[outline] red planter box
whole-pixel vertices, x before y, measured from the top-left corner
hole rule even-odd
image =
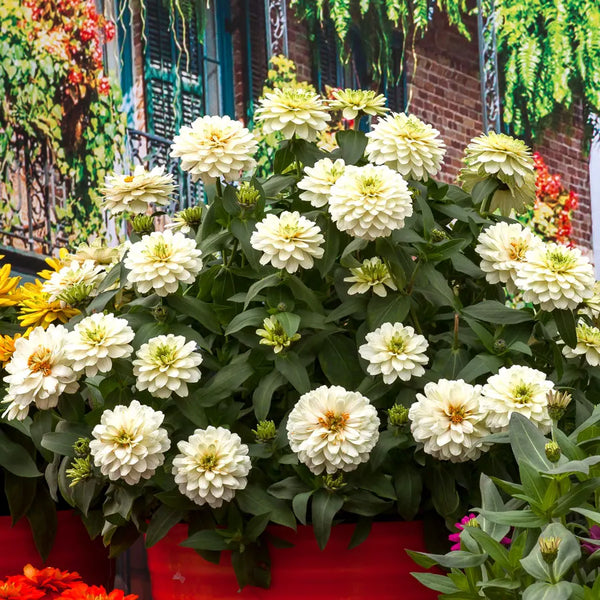
[[[224,552],[219,566],[206,561],[194,551],[177,545],[187,537],[187,526],[178,525],[160,542],[148,550],[148,563],[151,576],[153,600],[234,600],[239,598],[275,600],[399,600],[436,600],[438,594],[425,588],[411,576],[410,572],[422,570],[406,555],[405,549],[425,551],[422,522],[374,523],[368,539],[356,548],[347,548],[354,529],[353,525],[338,525],[333,528],[331,537],[324,551],[319,550],[311,527],[300,526],[297,532],[284,527],[272,527],[271,532],[295,544],[292,548],[271,548],[272,570],[272,587],[268,590],[248,586],[239,592],[229,555]]]
[[[78,572],[86,583],[106,586],[112,589],[114,580],[114,562],[109,559],[107,550],[100,539],[91,540],[79,517],[72,511],[58,511],[58,528],[55,543],[46,563],[43,562],[35,546],[29,524],[24,517],[12,528],[10,517],[0,517],[0,579],[13,575],[21,574],[25,565],[29,563],[38,568],[49,566],[65,570]]]

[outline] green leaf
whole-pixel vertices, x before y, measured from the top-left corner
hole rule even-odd
[[[161,505],[151,518],[145,537],[145,545],[147,549],[152,546],[162,539],[172,527],[181,521],[184,513],[180,510],[172,508],[166,505]]]
[[[474,357],[458,374],[456,378],[458,379],[462,379],[469,383],[474,381],[482,375],[493,374],[497,373],[500,367],[504,364],[502,359],[498,356],[486,354],[481,354]]]
[[[571,490],[559,498],[554,506],[552,513],[553,517],[559,517],[564,515],[571,511],[573,507],[579,506],[585,502],[593,491],[600,487],[600,478],[596,477],[582,482],[577,482],[571,489]]]
[[[522,595],[522,600],[570,600],[572,597],[572,583],[565,581],[561,581],[554,584],[546,582],[538,582],[531,585],[525,589]]]
[[[341,155],[346,164],[353,165],[357,163],[363,156],[368,140],[363,132],[354,130],[344,130],[336,132],[335,138],[341,151]]]
[[[384,323],[388,322],[393,324],[397,322],[402,323],[410,310],[410,297],[399,294],[389,295],[385,297],[373,296],[369,302],[367,310],[367,323],[370,331],[379,327]]]
[[[371,531],[372,524],[372,520],[368,518],[359,518],[357,522],[350,541],[348,547],[349,550],[358,546],[364,542],[368,537]]]
[[[282,326],[286,334],[290,337],[297,333],[300,323],[301,319],[299,315],[293,313],[287,312],[280,312],[275,315],[276,318]]]
[[[270,198],[274,197],[294,183],[296,177],[288,175],[273,175],[261,184],[263,190],[266,196]]]
[[[547,520],[537,515],[530,509],[524,509],[520,510],[492,511],[482,510],[481,514],[488,520],[495,523],[516,527],[527,528],[539,528],[546,524]]]
[[[529,311],[523,310],[519,310],[508,307],[500,302],[493,300],[487,300],[480,303],[464,308],[462,312],[466,315],[479,320],[489,323],[503,324],[506,325],[524,323],[532,320],[533,315]]]
[[[297,494],[293,497],[292,504],[293,511],[297,518],[303,525],[307,525],[307,512],[308,502],[311,497],[314,494],[315,490],[308,490],[310,491],[301,492]]]
[[[315,536],[320,549],[324,549],[329,538],[334,517],[344,504],[343,498],[322,488],[314,492],[312,503],[312,519]]]
[[[0,466],[12,473],[21,477],[32,478],[42,476],[38,470],[34,460],[24,447],[19,444],[14,442],[0,429]]]
[[[252,483],[246,487],[243,491],[239,491],[236,495],[236,501],[242,511],[254,515],[263,515],[268,512],[271,520],[275,523],[291,528],[295,528],[296,522],[287,502],[277,498],[268,493],[264,488]]]
[[[205,529],[195,533],[179,544],[184,547],[192,548],[196,550],[203,550],[220,551],[228,549],[228,544],[225,538],[216,531],[214,530]]]
[[[452,551],[445,555],[432,554],[428,553],[417,552],[405,550],[418,565],[428,568],[437,564],[443,567],[461,569],[480,566],[487,560],[487,554],[476,554],[460,550]]]
[[[562,310],[556,309],[551,311],[560,335],[565,344],[572,348],[576,347],[577,343],[576,322],[574,312],[570,310]]]
[[[54,543],[57,530],[57,525],[56,506],[44,484],[38,483],[37,492],[27,512],[27,518],[30,524],[35,544],[38,551],[43,561],[46,561]]]
[[[221,368],[209,381],[209,382],[190,397],[191,401],[205,407],[213,406],[225,398],[229,396],[250,377],[255,372],[248,360],[249,352],[246,353],[238,355],[227,365]]]
[[[422,495],[422,478],[418,469],[412,463],[404,464],[395,471],[393,475],[393,480],[397,498],[397,505],[398,511],[402,518],[409,521],[414,519],[420,507]]]
[[[500,512],[505,509],[501,496],[493,481],[485,474],[481,472],[480,479],[480,490],[482,501],[482,509],[485,511],[495,511]],[[494,540],[499,541],[507,534],[510,529],[509,525],[503,525],[490,522],[482,514],[478,520],[483,531],[490,535]]]
[[[28,511],[34,499],[37,483],[35,479],[19,477],[7,471],[4,474],[4,489],[13,525],[23,517]]]
[[[447,576],[428,573],[422,573],[414,572],[410,574],[417,579],[420,583],[426,587],[442,593],[450,594],[459,591],[459,589]]]
[[[362,371],[357,356],[355,342],[342,334],[330,335],[324,339],[320,350],[318,356],[320,366],[331,385],[338,385],[350,390],[356,389],[362,379]]]
[[[361,295],[356,295],[350,297],[329,313],[325,319],[325,323],[327,323],[342,319],[357,312],[363,312],[366,308],[366,298]]]
[[[88,429],[79,428],[81,429],[79,430],[59,432],[59,431],[46,433],[42,439],[42,446],[47,449],[57,454],[73,458],[75,455],[73,446],[80,437],[86,437],[90,434]]]
[[[267,311],[262,307],[256,307],[242,312],[233,317],[230,322],[225,331],[225,335],[230,335],[250,326],[255,327],[260,326],[268,315]]]
[[[304,394],[310,390],[311,386],[310,380],[306,369],[302,364],[298,355],[292,352],[288,352],[284,356],[278,355],[275,358],[275,367],[294,387],[300,394]]]
[[[552,464],[545,455],[545,445],[548,441],[540,431],[529,419],[518,413],[514,412],[511,416],[510,421],[509,432],[512,450],[515,457],[518,463],[527,462],[532,466],[540,470],[551,469]]]
[[[249,263],[254,270],[259,270],[261,266],[260,263],[260,253],[251,246],[250,239],[255,227],[256,221],[251,219],[245,220],[233,219],[230,225],[230,228],[232,233],[240,243],[242,249]]]
[[[426,479],[426,483],[430,490],[433,504],[438,513],[443,516],[450,516],[458,509],[459,503],[459,496],[456,487],[456,481],[440,466],[434,468]]]
[[[281,387],[287,380],[276,370],[271,370],[266,376],[262,377],[253,394],[253,406],[256,417],[258,421],[265,419],[269,413],[272,397],[277,388]]]
[[[416,276],[416,283],[415,290],[417,290],[426,298],[435,305],[456,307],[457,299],[449,285],[445,276],[440,272],[436,270],[433,264],[425,263],[420,266]]]
[[[275,287],[279,285],[282,281],[278,273],[275,273],[263,278],[256,282],[250,286],[246,295],[246,299],[244,305],[244,311],[250,302],[258,295],[260,291],[266,288]]]
[[[186,296],[169,295],[166,300],[168,305],[175,309],[179,313],[189,316],[209,331],[218,334],[222,333],[218,318],[211,303],[204,302],[194,297]]]

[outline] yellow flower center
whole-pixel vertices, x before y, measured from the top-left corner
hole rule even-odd
[[[41,347],[31,354],[28,360],[28,366],[33,373],[40,372],[45,376],[49,376],[52,372],[52,352],[49,348]]]
[[[406,348],[406,341],[401,334],[395,334],[390,341],[388,347],[391,353],[398,355],[403,353]]]
[[[172,247],[167,243],[162,240],[158,240],[154,245],[152,249],[152,255],[154,259],[161,261],[166,261],[171,257],[172,253]]]
[[[563,273],[569,271],[574,265],[576,258],[563,249],[551,249],[546,254],[546,260],[548,268],[555,273]]]
[[[86,329],[84,334],[86,339],[90,342],[94,344],[99,344],[104,342],[106,337],[106,330],[102,327],[96,326],[92,326],[88,329]]]
[[[124,447],[128,447],[132,445],[134,441],[135,437],[133,434],[127,431],[122,431],[117,436],[114,441],[119,445]]]
[[[515,403],[520,404],[525,404],[529,403],[532,399],[533,395],[533,388],[529,385],[525,383],[519,383],[513,390],[513,399]]]
[[[206,471],[210,471],[214,470],[217,465],[219,459],[215,451],[208,453],[201,457],[199,461],[199,465],[202,469]]]
[[[350,415],[346,413],[337,414],[332,411],[327,411],[324,415],[324,417],[319,418],[318,421],[320,425],[331,432],[337,433],[345,429],[345,425],[349,419]]]
[[[374,175],[370,176],[366,176],[360,179],[358,183],[359,190],[362,195],[369,196],[376,196],[379,194],[381,187],[381,181],[379,177]]]
[[[298,237],[300,233],[300,229],[297,225],[289,224],[285,224],[280,229],[280,233],[281,237],[288,241]]]
[[[449,419],[452,424],[459,424],[463,422],[467,416],[467,412],[463,406],[450,406],[448,412],[447,412]]]
[[[134,181],[134,176],[130,175],[124,178],[124,180],[126,183],[130,183]]]
[[[152,354],[154,361],[164,366],[168,366],[172,364],[176,360],[177,356],[177,350],[175,347],[168,345],[162,345],[155,348]]]
[[[509,245],[510,247],[508,251],[511,260],[523,261],[525,257],[525,254],[528,248],[528,244],[521,240],[512,240]]]

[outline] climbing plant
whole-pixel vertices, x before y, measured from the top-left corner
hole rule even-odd
[[[99,186],[107,172],[112,170],[117,156],[123,147],[125,132],[125,123],[118,109],[121,102],[120,89],[108,80],[103,70],[103,44],[114,37],[116,26],[96,11],[94,2],[89,0],[4,0],[0,5],[0,119],[0,167],[5,172],[13,166],[17,156],[18,144],[26,146],[30,161],[50,161],[61,175],[72,182],[71,195],[57,215],[70,242],[76,244],[101,228],[101,215],[91,191]],[[5,221],[3,213],[10,214],[10,206],[2,206],[0,210],[0,220]],[[6,183],[10,185],[10,177],[3,177]]]
[[[501,66],[503,73],[504,121],[516,134],[536,136],[549,122],[553,114],[572,107],[574,102],[582,99],[588,112],[600,112],[600,3],[596,0],[496,0],[497,38]],[[376,83],[393,77],[392,37],[393,31],[400,31],[405,44],[423,36],[428,28],[432,11],[435,7],[446,14],[448,21],[466,37],[470,37],[464,20],[467,10],[466,0],[438,0],[434,6],[429,0],[290,0],[297,16],[307,24],[311,37],[316,38],[320,29],[330,20],[334,23],[342,58],[348,56],[356,33],[363,41],[362,46]]]

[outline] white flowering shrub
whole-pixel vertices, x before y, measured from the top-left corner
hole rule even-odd
[[[8,457],[0,444],[0,465],[8,470],[22,453],[44,465],[49,490],[83,512],[86,524],[118,553],[145,532],[148,546],[158,541],[179,521],[189,523],[188,545],[200,551],[233,550],[241,584],[269,585],[265,559],[267,524],[313,523],[320,547],[326,545],[333,519],[364,523],[370,519],[434,518],[452,523],[476,502],[480,473],[509,477],[517,471],[506,444],[512,413],[519,413],[544,435],[553,424],[552,393],[572,387],[576,399],[564,418],[580,423],[600,397],[596,368],[600,362],[599,298],[590,263],[576,250],[542,243],[504,212],[533,203],[533,163],[524,144],[482,135],[470,151],[462,177],[469,190],[436,180],[446,148],[437,131],[413,116],[389,115],[367,135],[356,129],[337,132],[338,148],[328,153],[313,142],[334,110],[362,111],[359,96],[339,93],[332,107],[315,94],[275,92],[268,96],[257,113],[269,130],[283,132],[270,177],[253,178],[255,144],[249,130],[227,118],[205,117],[184,128],[174,142],[173,155],[182,159],[182,167],[206,183],[206,204],[171,215],[171,228],[155,232],[152,210],[162,211],[172,183],[160,171],[108,178],[105,205],[130,216],[131,241],[114,252],[94,243],[54,262],[36,299],[28,299],[28,323],[41,314],[33,329],[10,346],[12,337],[0,338],[4,371],[3,418],[12,444],[23,452]],[[20,300],[0,297],[5,322],[25,310]],[[527,304],[517,309],[506,303],[507,292],[521,291]],[[27,495],[31,483],[19,477],[6,493]]]

